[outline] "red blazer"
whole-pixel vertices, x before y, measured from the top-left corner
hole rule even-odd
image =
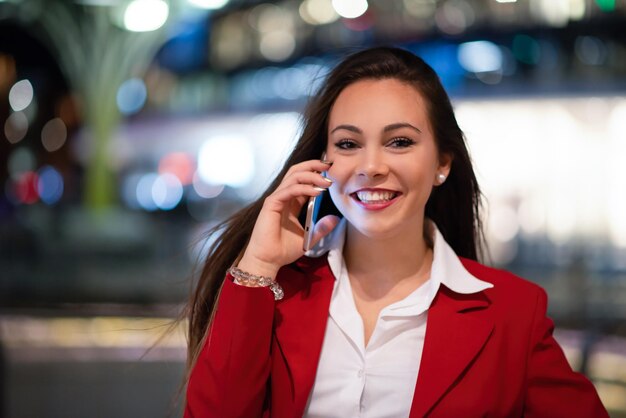
[[[415,388],[410,417],[550,417],[583,418],[608,417],[592,384],[583,376],[571,370],[561,349],[552,336],[553,324],[546,316],[547,296],[540,287],[506,272],[490,268],[462,258],[465,268],[476,277],[494,284],[493,288],[475,294],[460,295],[442,286],[428,312],[427,327],[421,364]],[[304,257],[297,262],[281,269],[277,279],[284,288],[285,298],[275,303],[269,289],[237,286],[227,277],[219,298],[217,312],[189,381],[185,418],[214,417],[272,417],[289,418],[302,417],[315,377],[328,317],[329,305],[335,279],[324,256],[317,259]]]

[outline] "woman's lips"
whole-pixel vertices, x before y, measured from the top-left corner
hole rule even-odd
[[[393,204],[400,193],[395,191],[379,189],[362,189],[350,194],[350,195],[362,208],[369,210],[381,210]]]

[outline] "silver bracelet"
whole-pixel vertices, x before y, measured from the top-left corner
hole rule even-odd
[[[270,277],[251,274],[233,266],[228,271],[234,278],[234,283],[240,285],[251,287],[269,287],[273,294],[275,300],[281,300],[284,296],[284,292],[282,288],[275,280]]]

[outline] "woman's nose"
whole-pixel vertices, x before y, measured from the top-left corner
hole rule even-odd
[[[389,167],[381,150],[373,149],[365,149],[361,155],[357,172],[358,176],[364,176],[370,178],[374,178],[387,175],[389,171]]]

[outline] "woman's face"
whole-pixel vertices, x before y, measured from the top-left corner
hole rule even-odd
[[[333,164],[327,175],[333,182],[330,191],[334,204],[352,226],[367,236],[385,238],[408,232],[419,233],[423,225],[425,206],[434,185],[438,185],[437,174],[449,175],[450,159],[439,155],[427,114],[426,103],[421,94],[411,86],[394,79],[362,80],[350,85],[340,93],[330,112],[326,156]]]

